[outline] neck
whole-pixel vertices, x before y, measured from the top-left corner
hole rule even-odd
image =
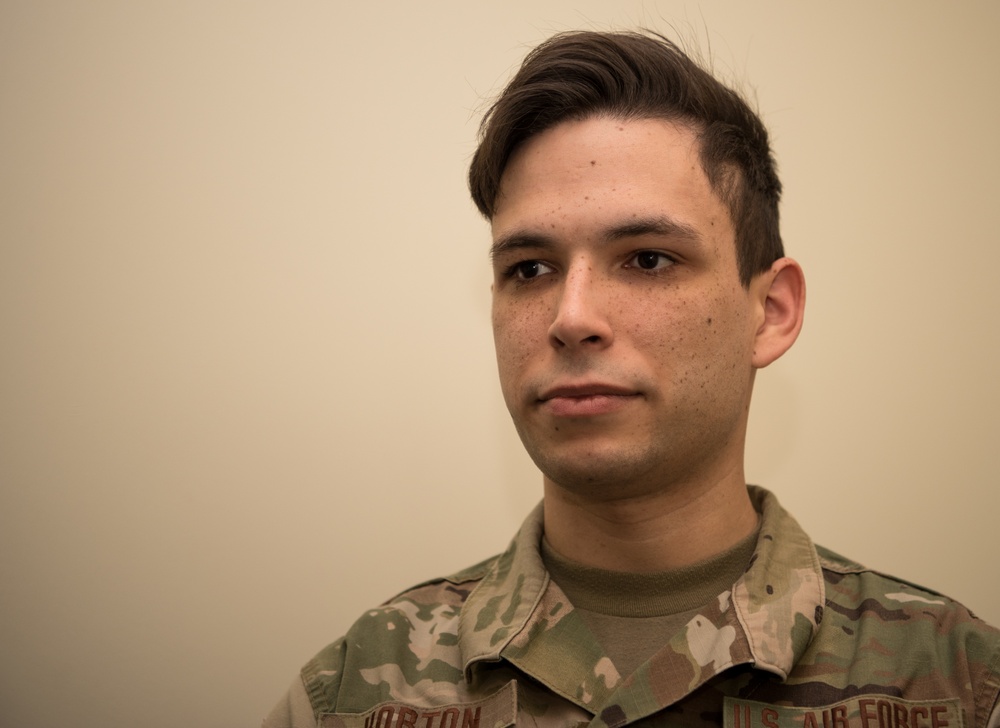
[[[729,549],[756,530],[758,517],[748,495],[741,467],[738,472],[708,485],[666,488],[643,495],[597,500],[566,489],[546,478],[544,494],[544,526],[546,537],[554,550],[565,557],[585,565],[614,571],[645,572],[665,571],[698,563]]]

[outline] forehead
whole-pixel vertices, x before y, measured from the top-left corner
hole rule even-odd
[[[515,227],[545,227],[553,231],[561,228],[578,234],[590,226],[624,222],[631,218],[667,217],[689,227],[714,233],[731,232],[728,211],[711,187],[700,163],[700,143],[694,130],[684,124],[657,119],[622,120],[604,116],[564,122],[526,140],[511,157],[503,175],[492,225],[495,239]]]

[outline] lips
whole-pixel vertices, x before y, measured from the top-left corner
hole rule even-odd
[[[540,407],[552,415],[559,417],[590,417],[618,411],[640,395],[635,390],[615,385],[599,383],[581,383],[554,386],[543,391],[539,397]]]

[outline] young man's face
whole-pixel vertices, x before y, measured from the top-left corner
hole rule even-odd
[[[660,120],[620,120],[598,117],[561,124],[528,140],[516,151],[505,170],[492,226],[494,246],[493,324],[502,392],[526,448],[549,482],[596,497],[617,497],[707,478],[741,477],[744,436],[754,371],[751,361],[755,334],[763,321],[763,304],[754,281],[747,291],[739,282],[733,229],[727,209],[710,187],[699,160],[697,139],[689,128]]]

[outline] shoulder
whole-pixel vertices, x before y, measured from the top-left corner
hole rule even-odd
[[[462,607],[472,591],[493,569],[499,557],[493,557],[450,575],[421,582],[401,592],[377,607],[368,610],[357,619],[342,638],[324,648],[302,668],[302,679],[316,714],[345,709],[344,695],[361,706],[372,705],[394,697],[395,688],[413,683],[417,676],[431,670],[436,681],[461,681],[462,662],[458,641],[458,622]]]
[[[821,546],[816,547],[826,584],[827,605],[842,612],[847,608],[856,616],[869,612],[889,622],[906,622],[918,615],[972,625],[989,639],[1000,640],[1000,631],[984,622],[961,603],[942,593],[911,581],[865,566]]]
[[[411,586],[385,602],[382,607],[390,607],[401,601],[431,602],[438,601],[442,603],[463,603],[472,589],[492,571],[501,556],[497,555],[449,575],[430,579]]]
[[[404,590],[377,607],[367,611],[350,628],[347,635],[360,642],[366,640],[393,641],[394,637],[407,637],[413,630],[432,629],[438,633],[455,619],[471,593],[493,569],[499,557],[492,557],[448,576],[426,580]]]
[[[864,566],[822,547],[816,547],[825,582],[825,605],[816,647],[852,664],[845,668],[877,684],[886,673],[906,682],[928,699],[939,697],[938,693],[967,692],[967,708],[976,712],[975,725],[983,725],[1000,695],[1000,630],[984,622],[961,603],[935,590]]]

